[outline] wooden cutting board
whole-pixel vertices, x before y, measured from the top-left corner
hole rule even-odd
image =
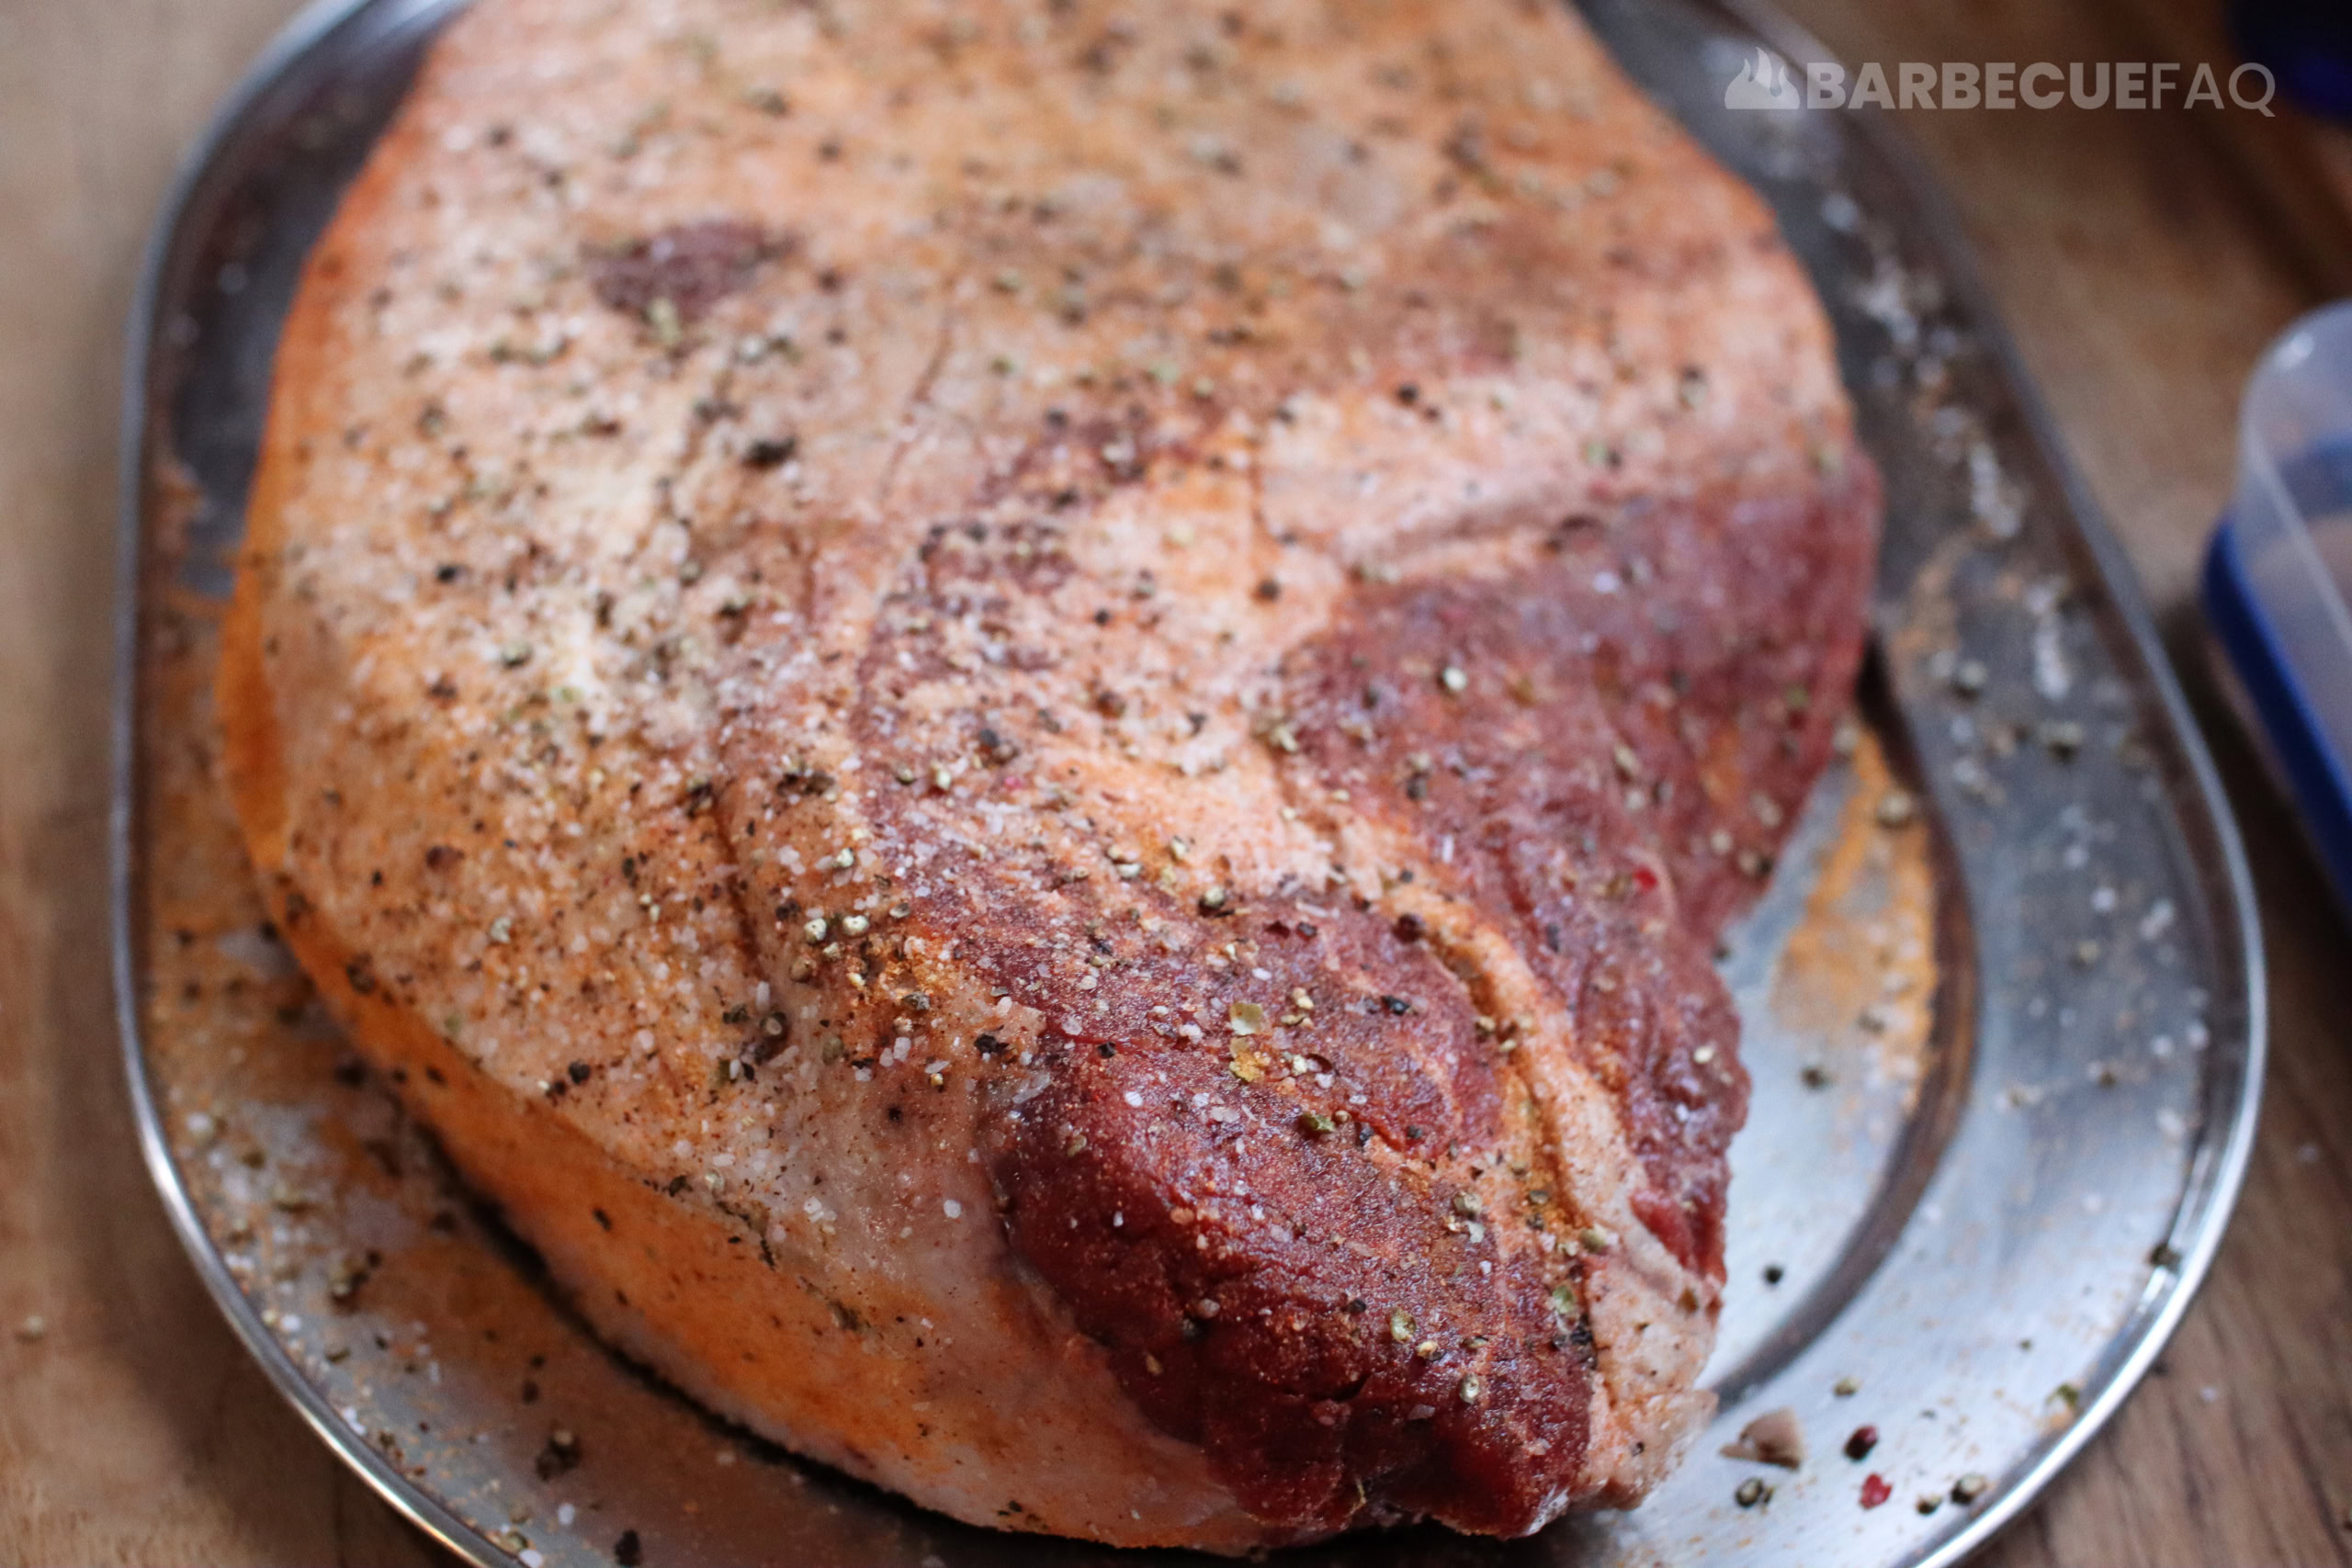
[[[435,1564],[444,1561],[344,1472],[246,1362],[181,1258],[139,1163],[113,1055],[102,880],[117,362],[139,246],[176,156],[240,68],[292,8],[290,0],[0,0],[0,1562]],[[2274,1032],[2270,1086],[2251,1182],[2218,1269],[2159,1369],[2109,1430],[1985,1560],[2005,1566],[2352,1562],[2352,942],[2276,797],[2206,682],[2191,595],[2200,547],[2229,487],[2237,389],[2262,344],[2302,309],[2352,290],[2352,141],[2285,116],[2181,110],[1905,113],[1906,125],[1954,194],[2005,311],[2074,451],[2166,618],[2240,812],[2264,896]],[[2225,60],[2215,0],[1791,0],[1835,52],[1851,61]]]

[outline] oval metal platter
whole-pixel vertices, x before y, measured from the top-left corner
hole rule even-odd
[[[2262,1068],[2264,989],[2246,874],[2230,819],[2123,560],[2064,462],[1934,190],[1876,116],[1724,107],[1725,88],[1766,46],[1800,62],[1823,51],[1761,8],[1713,0],[1585,0],[1584,13],[1632,74],[1770,201],[1837,321],[1844,371],[1891,493],[1871,667],[1844,760],[1822,784],[1765,900],[1724,949],[1757,1085],[1752,1122],[1734,1149],[1729,1288],[1712,1379],[1722,1412],[1678,1472],[1637,1512],[1570,1520],[1530,1540],[1492,1543],[1418,1529],[1287,1554],[1326,1564],[1627,1564],[1715,1559],[1863,1567],[1956,1562],[2017,1514],[2119,1407],[2174,1328],[2213,1256],[2247,1159]],[[307,249],[454,5],[450,0],[331,0],[295,21],[195,152],[154,239],[132,329],[125,449],[113,898],[120,1027],[148,1163],[197,1267],[251,1352],[310,1424],[390,1503],[476,1564],[827,1564],[919,1568],[1177,1560],[968,1529],[808,1464],[718,1421],[598,1344],[340,1041],[263,919],[213,775],[209,665],[265,407],[275,337]],[[1725,1456],[1749,1421],[1788,1410],[1811,1450],[1794,1470]],[[1847,1435],[1868,1425],[1876,1447],[1849,1461]]]

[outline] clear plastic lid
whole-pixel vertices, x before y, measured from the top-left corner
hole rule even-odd
[[[2257,602],[2307,707],[2309,722],[2343,768],[2352,765],[2352,300],[2306,315],[2271,345],[2249,384],[2242,411],[2240,471],[2231,523],[2248,594]]]

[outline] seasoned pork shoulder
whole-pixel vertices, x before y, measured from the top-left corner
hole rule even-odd
[[[1712,945],[1759,884],[1826,750],[1858,661],[1878,504],[1816,303],[1759,203],[1627,85],[1564,6],[1532,0],[483,0],[452,27],[317,250],[285,336],[221,686],[238,809],[284,932],[356,1037],[607,1337],[715,1408],[791,1448],[969,1521],[1231,1553],[1413,1517],[1513,1536],[1577,1506],[1637,1502],[1697,1421],[1722,1273],[1726,1150],[1747,1092]]]

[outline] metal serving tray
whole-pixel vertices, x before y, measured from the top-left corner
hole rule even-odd
[[[1891,492],[1871,667],[1851,756],[1824,782],[1766,899],[1725,950],[1757,1084],[1753,1122],[1735,1147],[1729,1291],[1712,1377],[1723,1413],[1678,1472],[1642,1508],[1499,1544],[1419,1529],[1289,1554],[1324,1564],[1625,1564],[1714,1559],[1863,1567],[1955,1562],[2017,1514],[2121,1404],[2179,1319],[2215,1252],[2253,1138],[2264,1038],[2260,953],[2235,831],[2125,564],[2063,459],[1932,186],[1871,114],[1724,108],[1724,89],[1762,43],[1796,61],[1826,58],[1801,33],[1747,0],[1584,0],[1583,11],[1631,73],[1771,202],[1836,319],[1843,368]],[[319,1434],[391,1504],[472,1563],[837,1564],[893,1568],[1109,1562],[1128,1554],[962,1527],[786,1455],[710,1417],[595,1342],[542,1283],[535,1260],[452,1181],[428,1138],[346,1054],[262,919],[211,773],[210,657],[266,403],[274,340],[305,254],[454,0],[323,0],[277,40],[197,149],[157,230],[132,323],[125,434],[112,881],[119,1027],[146,1158],[191,1258],[248,1348]],[[1786,1406],[1803,1423],[1812,1453],[1795,1472],[1734,1461],[1719,1451],[1758,1413]],[[1867,1460],[1843,1457],[1849,1432],[1878,1429]]]

